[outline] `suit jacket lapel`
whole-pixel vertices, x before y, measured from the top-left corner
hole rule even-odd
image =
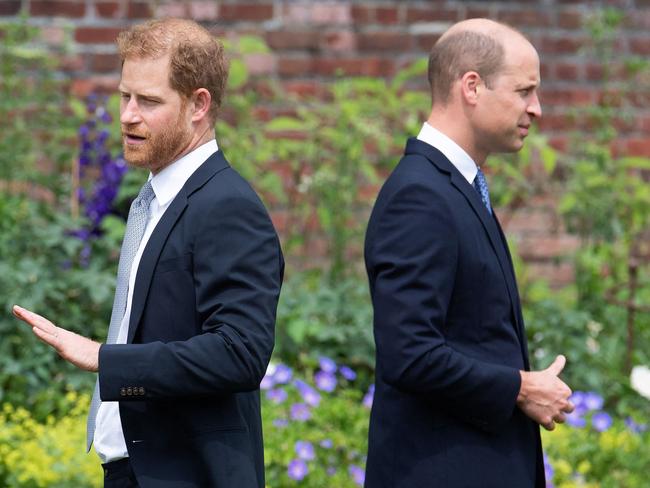
[[[170,204],[153,231],[146,245],[139,264],[135,281],[132,302],[127,343],[132,343],[140,321],[147,299],[154,271],[164,245],[172,229],[187,207],[189,197],[217,173],[229,166],[221,151],[217,151],[206,160],[190,177]]]
[[[413,138],[407,142],[406,154],[417,153],[424,156],[442,171],[449,174],[452,185],[463,194],[482,224],[487,234],[492,247],[495,253],[505,280],[511,304],[518,336],[521,344],[522,340],[520,333],[521,328],[518,310],[519,300],[514,279],[514,274],[511,270],[511,266],[506,243],[499,234],[500,230],[495,219],[489,214],[478,193],[472,186],[443,154],[431,145]]]

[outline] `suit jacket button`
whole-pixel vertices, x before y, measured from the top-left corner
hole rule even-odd
[[[127,395],[130,396],[133,394],[133,389],[130,387],[128,387],[126,391]]]
[[[122,396],[126,396],[127,392],[126,394],[126,388],[122,387],[120,390],[120,395]]]
[[[145,395],[145,389],[142,387],[140,387],[139,390],[139,394],[141,395]]]

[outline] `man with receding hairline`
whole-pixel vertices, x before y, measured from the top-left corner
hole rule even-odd
[[[131,165],[147,169],[151,175],[131,207],[119,261],[116,291],[106,345],[98,343],[57,326],[41,316],[15,305],[13,313],[32,327],[35,336],[55,348],[62,357],[81,369],[99,373],[88,419],[88,450],[92,442],[103,463],[105,488],[258,488],[265,487],[259,387],[273,349],[275,316],[284,267],[280,245],[269,216],[253,189],[230,167],[215,139],[214,127],[226,84],[228,67],[221,43],[194,21],[167,18],[138,25],[118,35],[118,49],[122,60],[120,118],[125,158]]]
[[[408,140],[404,156],[379,192],[366,232],[365,258],[374,310],[374,330],[376,346],[376,387],[370,422],[366,483],[367,488],[459,487],[504,488],[545,487],[539,424],[550,431],[574,409],[569,399],[571,390],[559,377],[566,359],[559,355],[548,369],[531,373],[523,319],[509,248],[489,199],[489,189],[481,167],[491,153],[514,152],[521,149],[533,121],[542,115],[537,92],[540,82],[538,54],[528,40],[514,28],[486,19],[470,19],[453,25],[435,44],[430,54],[428,75],[433,107],[417,138]]]

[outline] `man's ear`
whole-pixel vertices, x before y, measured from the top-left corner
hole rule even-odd
[[[471,105],[475,105],[477,102],[484,84],[479,74],[474,71],[467,71],[462,77],[460,82],[461,94],[462,97],[465,102]]]
[[[210,109],[211,103],[211,96],[208,90],[204,88],[200,88],[195,90],[191,97],[192,111],[192,121],[197,122],[201,120],[207,116]]]

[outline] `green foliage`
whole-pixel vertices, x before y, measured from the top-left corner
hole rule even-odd
[[[330,285],[320,273],[298,273],[285,280],[278,308],[278,315],[275,352],[277,356],[296,365],[300,358],[326,356],[339,360],[345,359],[351,366],[360,367],[370,373],[374,368],[374,343],[372,333],[372,309],[367,284],[365,278],[354,276]]]
[[[11,316],[12,304],[19,304],[44,315],[57,324],[93,338],[104,338],[109,315],[114,287],[114,262],[102,241],[95,241],[92,250],[94,256],[86,266],[80,258],[85,243],[69,235],[69,230],[80,226],[80,221],[74,221],[54,207],[22,197],[2,197],[0,202],[0,286],[3,313],[0,317],[0,334],[3,339],[0,343],[0,401],[29,407],[38,418],[62,409],[61,399],[65,391],[92,387],[93,378],[62,361],[52,349],[36,340],[28,326]]]
[[[327,486],[334,486],[342,488],[358,486],[350,473],[350,469],[364,469],[367,449],[367,436],[369,409],[362,404],[362,392],[355,386],[346,382],[331,393],[320,391],[320,400],[317,406],[309,407],[310,416],[308,420],[293,419],[291,414],[292,406],[299,404],[305,405],[303,397],[294,383],[278,387],[287,392],[287,398],[281,402],[270,399],[268,393],[263,393],[262,407],[264,428],[266,485],[272,487],[284,487],[299,486],[320,488]],[[300,482],[290,478],[287,470],[290,463],[299,457],[295,447],[298,441],[310,443],[314,449],[315,459],[307,461],[308,473]],[[312,370],[307,370],[301,378],[307,384],[312,383],[309,379],[312,375]]]
[[[6,488],[89,488],[102,486],[102,472],[96,456],[87,454],[83,448],[85,441],[85,420],[90,397],[69,393],[64,399],[70,409],[64,417],[58,419],[50,415],[42,421],[35,418],[30,411],[5,404],[0,412],[0,485]]]
[[[650,451],[647,447],[650,442],[650,429],[638,434],[632,431],[619,419],[615,419],[612,427],[600,433],[592,427],[577,428],[566,425],[560,425],[552,432],[544,431],[542,436],[544,448],[554,472],[552,483],[557,488],[605,488],[612,487],[643,488],[647,486],[650,469]]]
[[[67,188],[49,184],[53,178],[57,180],[59,173],[73,157],[75,152],[74,141],[79,120],[65,110],[67,106],[63,81],[54,75],[55,58],[49,51],[33,43],[39,31],[23,22],[0,24],[3,36],[0,46],[0,180],[11,181],[27,180],[49,186],[51,190],[66,192]],[[52,176],[33,171],[45,161],[54,166]]]

